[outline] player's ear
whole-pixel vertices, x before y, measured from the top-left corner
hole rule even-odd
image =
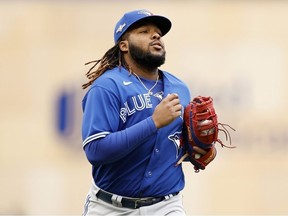
[[[128,50],[128,41],[127,40],[123,40],[119,42],[119,47],[122,52],[127,52]]]

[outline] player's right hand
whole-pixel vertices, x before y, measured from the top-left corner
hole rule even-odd
[[[156,107],[153,114],[152,113],[152,118],[157,128],[160,128],[165,126],[169,124],[181,115],[182,106],[180,103],[180,101],[178,95],[175,93],[171,93],[173,94],[168,94]]]

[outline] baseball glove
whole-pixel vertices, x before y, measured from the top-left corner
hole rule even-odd
[[[186,152],[182,157],[177,163],[178,165],[184,160],[188,157],[190,162],[194,165],[195,172],[199,172],[200,169],[204,170],[207,165],[216,158],[217,151],[215,147],[215,143],[220,143],[222,147],[225,146],[225,147],[234,148],[234,146],[228,146],[223,144],[223,143],[218,137],[219,131],[223,131],[225,135],[227,140],[229,139],[231,145],[231,138],[229,132],[225,126],[227,126],[233,130],[235,130],[230,126],[226,124],[218,123],[217,115],[214,108],[213,103],[213,99],[209,97],[198,96],[191,101],[187,106],[184,111],[184,123],[182,137],[181,141],[181,145]],[[219,128],[220,125],[223,128]]]

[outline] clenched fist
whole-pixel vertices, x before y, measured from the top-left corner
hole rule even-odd
[[[152,116],[152,118],[157,128],[160,128],[165,126],[169,124],[181,115],[182,106],[180,103],[180,101],[178,95],[174,93],[170,94],[168,94],[156,107]]]

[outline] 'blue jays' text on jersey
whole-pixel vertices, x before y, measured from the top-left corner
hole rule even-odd
[[[135,76],[130,73],[124,68],[117,67],[107,71],[94,81],[91,87],[83,99],[82,105],[83,111],[83,118],[82,129],[83,145],[87,158],[93,166],[93,177],[96,185],[106,191],[123,196],[132,197],[150,197],[163,196],[180,191],[184,188],[184,176],[181,165],[175,166],[176,163],[182,155],[182,151],[179,146],[183,122],[183,111],[181,117],[177,118],[170,124],[157,130],[151,117],[155,108],[163,98],[172,93],[177,93],[183,108],[190,102],[190,94],[187,86],[180,80],[170,73],[163,71],[162,79],[153,90],[153,95],[149,95],[144,87]]]

